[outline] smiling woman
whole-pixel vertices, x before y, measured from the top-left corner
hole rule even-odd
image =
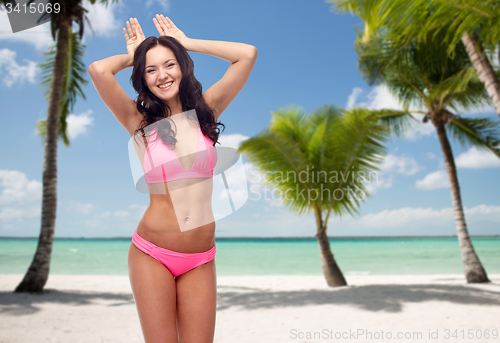
[[[157,15],[153,22],[161,36],[145,38],[137,19],[130,19],[124,32],[128,54],[109,57],[91,64],[89,70],[94,85],[103,101],[133,139],[137,138],[145,144],[134,146],[145,174],[151,202],[133,235],[128,258],[129,276],[144,337],[146,342],[213,342],[216,316],[215,222],[211,204],[213,189],[213,171],[218,159],[215,148],[220,132],[218,118],[245,85],[257,58],[257,49],[251,45],[240,43],[191,39],[176,27],[170,19]],[[223,77],[203,94],[201,85],[194,76],[194,65],[187,51],[204,53],[218,57],[231,63]],[[133,65],[131,82],[138,95],[136,100],[130,99],[116,81],[115,76],[118,72]],[[155,140],[147,140],[153,135]]]
[[[138,95],[136,103],[137,111],[141,113],[143,117],[141,125],[136,128],[135,133],[162,119],[176,114],[195,109],[199,124],[204,134],[212,140],[212,146],[217,142],[219,133],[217,129],[218,125],[225,126],[221,123],[216,123],[214,119],[216,112],[207,102],[202,93],[202,87],[199,81],[194,76],[194,64],[186,50],[175,38],[167,36],[156,37],[152,36],[144,40],[135,51],[133,64],[134,68],[131,77],[131,82]],[[174,144],[175,140],[171,134],[166,134],[164,142],[170,144]],[[168,82],[172,82],[171,87],[164,87]]]
[[[162,62],[165,56],[170,57],[173,53],[169,48],[159,45],[156,47],[151,49],[146,56],[146,60],[145,81],[151,91],[159,98],[166,101],[169,98],[164,98],[166,90],[172,90],[172,86],[174,82],[178,92],[178,87],[179,82],[175,82],[175,80],[182,80],[182,72],[176,58],[170,58],[166,61]],[[156,87],[160,89],[159,93]],[[174,79],[169,79],[170,76]],[[171,93],[170,94],[178,93],[177,92]],[[172,99],[173,95],[170,96]]]
[[[170,58],[163,63],[162,60],[172,54],[172,50],[160,45],[150,50],[146,57],[146,76],[145,74],[146,83],[151,91],[159,98],[163,100],[167,100],[163,96],[165,91],[172,88],[171,87],[174,83],[176,75],[180,81],[182,78],[182,71],[178,65],[176,58]],[[168,80],[168,76],[174,77],[174,79]],[[155,87],[161,88],[159,93]],[[178,86],[178,81],[175,86]]]

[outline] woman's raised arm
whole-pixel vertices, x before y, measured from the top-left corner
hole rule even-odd
[[[128,54],[115,55],[92,63],[88,68],[93,84],[104,103],[120,123],[129,133],[132,136],[137,128],[138,124],[143,117],[137,110],[135,101],[129,97],[115,79],[115,75],[123,69],[133,66],[133,54],[137,46],[145,39],[137,19],[131,18],[132,27],[127,21],[127,27],[129,31],[130,37],[128,37],[127,32],[123,29],[127,45]]]
[[[236,42],[205,40],[188,38],[169,18],[162,15],[157,15],[153,20],[160,35],[166,35],[171,36],[179,40],[183,45],[187,51],[208,54],[225,60],[231,63],[223,77],[202,94],[207,104],[215,110],[215,117],[216,121],[222,113],[242,89],[249,77],[257,58],[258,52],[256,47],[248,44]]]

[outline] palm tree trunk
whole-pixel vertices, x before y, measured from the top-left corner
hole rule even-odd
[[[500,117],[500,82],[492,67],[490,62],[484,54],[476,49],[476,45],[478,41],[477,33],[473,32],[470,36],[467,32],[462,36],[462,41],[473,65],[481,81],[484,85],[492,101],[497,112]]]
[[[319,244],[322,267],[325,278],[329,287],[333,287],[346,286],[347,283],[339,267],[334,258],[330,247],[330,243],[326,234],[326,227],[322,226],[322,221],[320,218],[320,223],[318,231],[316,235]]]
[[[449,181],[455,221],[464,271],[467,283],[474,283],[491,282],[488,278],[486,272],[481,263],[475,251],[470,239],[467,228],[464,215],[458,179],[453,155],[445,129],[444,124],[436,124],[438,136],[444,157]]]
[[[64,73],[68,48],[71,21],[69,16],[66,16],[61,19],[57,37],[57,49],[50,88],[44,150],[43,179],[43,191],[41,221],[41,229],[37,249],[33,260],[22,282],[16,287],[15,292],[41,292],[47,281],[49,273],[55,225],[57,205],[57,150],[59,119]]]

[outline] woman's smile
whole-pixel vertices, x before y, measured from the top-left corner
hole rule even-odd
[[[162,91],[166,90],[169,90],[172,86],[174,82],[175,81],[168,81],[170,82],[163,83],[159,85],[158,84],[158,89],[159,87]]]

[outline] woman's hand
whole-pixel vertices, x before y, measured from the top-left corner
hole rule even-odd
[[[127,50],[128,54],[133,56],[136,49],[145,39],[145,37],[137,19],[138,18],[130,18],[130,24],[127,20],[126,25],[128,30],[128,34],[124,27],[123,32],[126,40]]]
[[[169,18],[162,15],[157,14],[155,19],[153,18],[154,23],[161,37],[162,36],[170,36],[177,39],[182,45],[188,39],[184,33],[179,29],[175,25]]]

